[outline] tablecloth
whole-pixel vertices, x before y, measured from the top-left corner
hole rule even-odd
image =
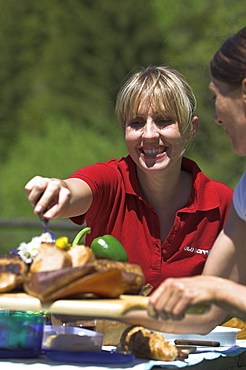
[[[4,359],[0,360],[0,365],[2,369],[25,370],[49,370],[53,369],[62,370],[74,370],[78,369],[89,370],[105,370],[112,369],[119,370],[123,369],[144,370],[149,370],[155,366],[163,366],[167,369],[183,368],[198,364],[204,360],[212,360],[221,356],[225,357],[228,356],[237,356],[246,350],[246,340],[237,340],[235,346],[231,347],[204,347],[200,348],[194,353],[189,355],[188,359],[181,361],[166,362],[162,361],[149,361],[138,359],[136,359],[131,363],[123,365],[93,365],[93,363],[90,365],[76,364],[70,363],[70,364],[52,361],[42,356],[35,359]]]

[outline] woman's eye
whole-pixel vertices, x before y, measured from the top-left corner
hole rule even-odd
[[[134,120],[130,122],[129,122],[128,126],[130,126],[132,128],[137,129],[143,126],[144,122],[143,124],[143,121],[139,120]]]
[[[159,119],[157,120],[157,124],[160,126],[166,126],[174,122],[173,121],[172,119],[162,118],[164,119]]]

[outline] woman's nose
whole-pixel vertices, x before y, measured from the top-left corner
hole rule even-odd
[[[143,133],[143,137],[146,138],[155,138],[159,136],[158,130],[153,120],[149,120],[151,121],[147,121],[144,127]]]
[[[217,124],[219,125],[223,125],[223,123],[218,117],[216,113],[214,115],[214,119]]]

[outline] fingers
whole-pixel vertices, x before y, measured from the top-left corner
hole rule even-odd
[[[156,319],[159,317],[164,320],[170,319],[175,320],[179,320],[183,318],[185,314],[185,310],[187,309],[191,302],[192,297],[189,291],[182,281],[177,279],[168,279],[163,283],[162,283],[150,297],[148,309],[148,313],[152,318]]]
[[[45,190],[48,182],[50,180],[47,178],[43,178],[39,176],[37,176],[33,178],[26,184],[25,189],[26,197],[27,195],[28,199],[33,206],[35,206],[37,202],[40,198],[42,194]]]
[[[57,179],[53,179],[36,176],[27,183],[25,187],[25,191],[29,201],[34,207],[34,213],[39,214],[40,212],[44,212],[44,217],[48,219],[59,217],[65,204],[67,204],[70,196],[70,192],[66,185],[64,181]]]
[[[71,193],[67,187],[62,186],[61,187],[59,183],[52,182],[48,185],[47,189],[48,195],[44,192],[44,203],[49,202],[49,205],[47,206],[48,210],[44,213],[44,217],[48,219],[57,218],[61,216],[64,209],[68,203],[70,198]],[[53,193],[53,197],[52,199],[52,195]]]

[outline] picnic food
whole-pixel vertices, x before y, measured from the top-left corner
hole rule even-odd
[[[11,291],[16,288],[22,285],[23,282],[28,270],[26,263],[17,257],[0,257],[0,292],[3,292],[2,293]]]
[[[98,260],[88,263],[82,266],[64,268],[59,270],[34,272],[27,277],[24,284],[24,290],[28,293],[37,297],[43,301],[47,301],[75,295],[89,293],[105,297],[116,298],[125,293],[137,294],[141,289],[144,282],[144,277],[141,268],[137,265],[107,260]]]
[[[128,262],[128,256],[126,251],[122,244],[114,237],[111,235],[106,234],[106,235],[101,236],[96,238],[92,240],[90,247],[91,249],[94,253],[97,259],[98,258],[104,258],[113,260],[117,261]],[[82,238],[88,233],[90,233],[91,229],[90,227],[86,227],[79,232],[74,239],[72,243],[72,246],[79,244]]]
[[[97,319],[96,322],[96,332],[103,334],[103,345],[108,346],[117,346],[120,344],[120,340],[122,335],[126,328],[128,328],[130,325],[116,321],[108,320],[101,320]]]
[[[125,262],[115,261],[104,259],[100,259],[95,261],[95,266],[98,272],[99,271],[105,271],[115,269],[119,270],[121,274],[122,280],[123,281],[125,286],[124,293],[131,294],[137,294],[142,288],[144,284],[144,276],[142,270],[140,266],[136,264],[132,264]]]
[[[32,273],[38,271],[49,271],[54,270],[61,269],[72,266],[72,260],[70,255],[65,251],[59,248],[52,244],[48,243],[41,243],[39,250],[37,254],[34,258],[32,263],[30,266],[30,273]]]
[[[74,267],[81,266],[89,262],[93,262],[95,260],[95,256],[93,252],[90,247],[85,246],[81,245],[76,245],[74,246],[68,250],[68,254],[71,258],[73,268]]]
[[[1,288],[1,280],[5,279],[5,283],[2,283],[2,291],[7,292],[12,290],[17,286],[21,287],[29,294],[36,296],[43,301],[49,301],[88,293],[104,297],[116,298],[123,294],[138,294],[141,290],[144,284],[144,276],[140,266],[110,259],[102,258],[104,253],[100,253],[100,246],[95,240],[96,250],[95,254],[91,247],[79,244],[84,235],[92,229],[88,227],[81,230],[70,245],[67,237],[62,237],[55,240],[49,236],[49,231],[46,230],[41,236],[32,238],[31,243],[22,243],[15,251],[15,259],[23,268],[22,280],[16,278],[16,274],[5,274],[0,269],[0,290]],[[105,239],[108,243],[106,256],[111,247],[111,252],[116,245],[117,257],[123,257],[120,259],[127,259],[127,255],[122,245],[114,238],[107,234]]]
[[[61,240],[55,245],[47,243],[42,243],[38,253],[34,258],[30,268],[30,273],[26,279],[23,286],[25,291],[30,294],[36,296],[43,301],[48,301],[80,294],[86,294],[88,293],[105,297],[116,298],[124,293],[129,294],[137,294],[142,288],[144,284],[144,276],[141,268],[137,265],[125,262],[115,261],[111,259],[102,258],[103,252],[99,258],[90,247],[78,244],[87,232],[90,232],[90,228],[81,229],[70,246],[67,241]],[[120,254],[126,259],[127,255],[122,245],[114,238],[107,234],[108,249],[106,255],[108,255],[109,247],[112,249],[115,245],[118,249],[118,258]],[[96,248],[96,252],[100,254],[100,245],[95,242]]]
[[[141,326],[129,326],[123,333],[120,341],[122,349],[133,354],[138,357],[149,359],[164,361],[173,361],[178,358],[186,359],[188,355],[179,350],[176,346],[169,343],[161,333],[152,332],[145,328]]]
[[[100,258],[105,258],[115,260],[117,261],[128,262],[128,256],[122,244],[115,238],[111,235],[105,235],[94,239],[91,244],[91,247],[96,256]]]

